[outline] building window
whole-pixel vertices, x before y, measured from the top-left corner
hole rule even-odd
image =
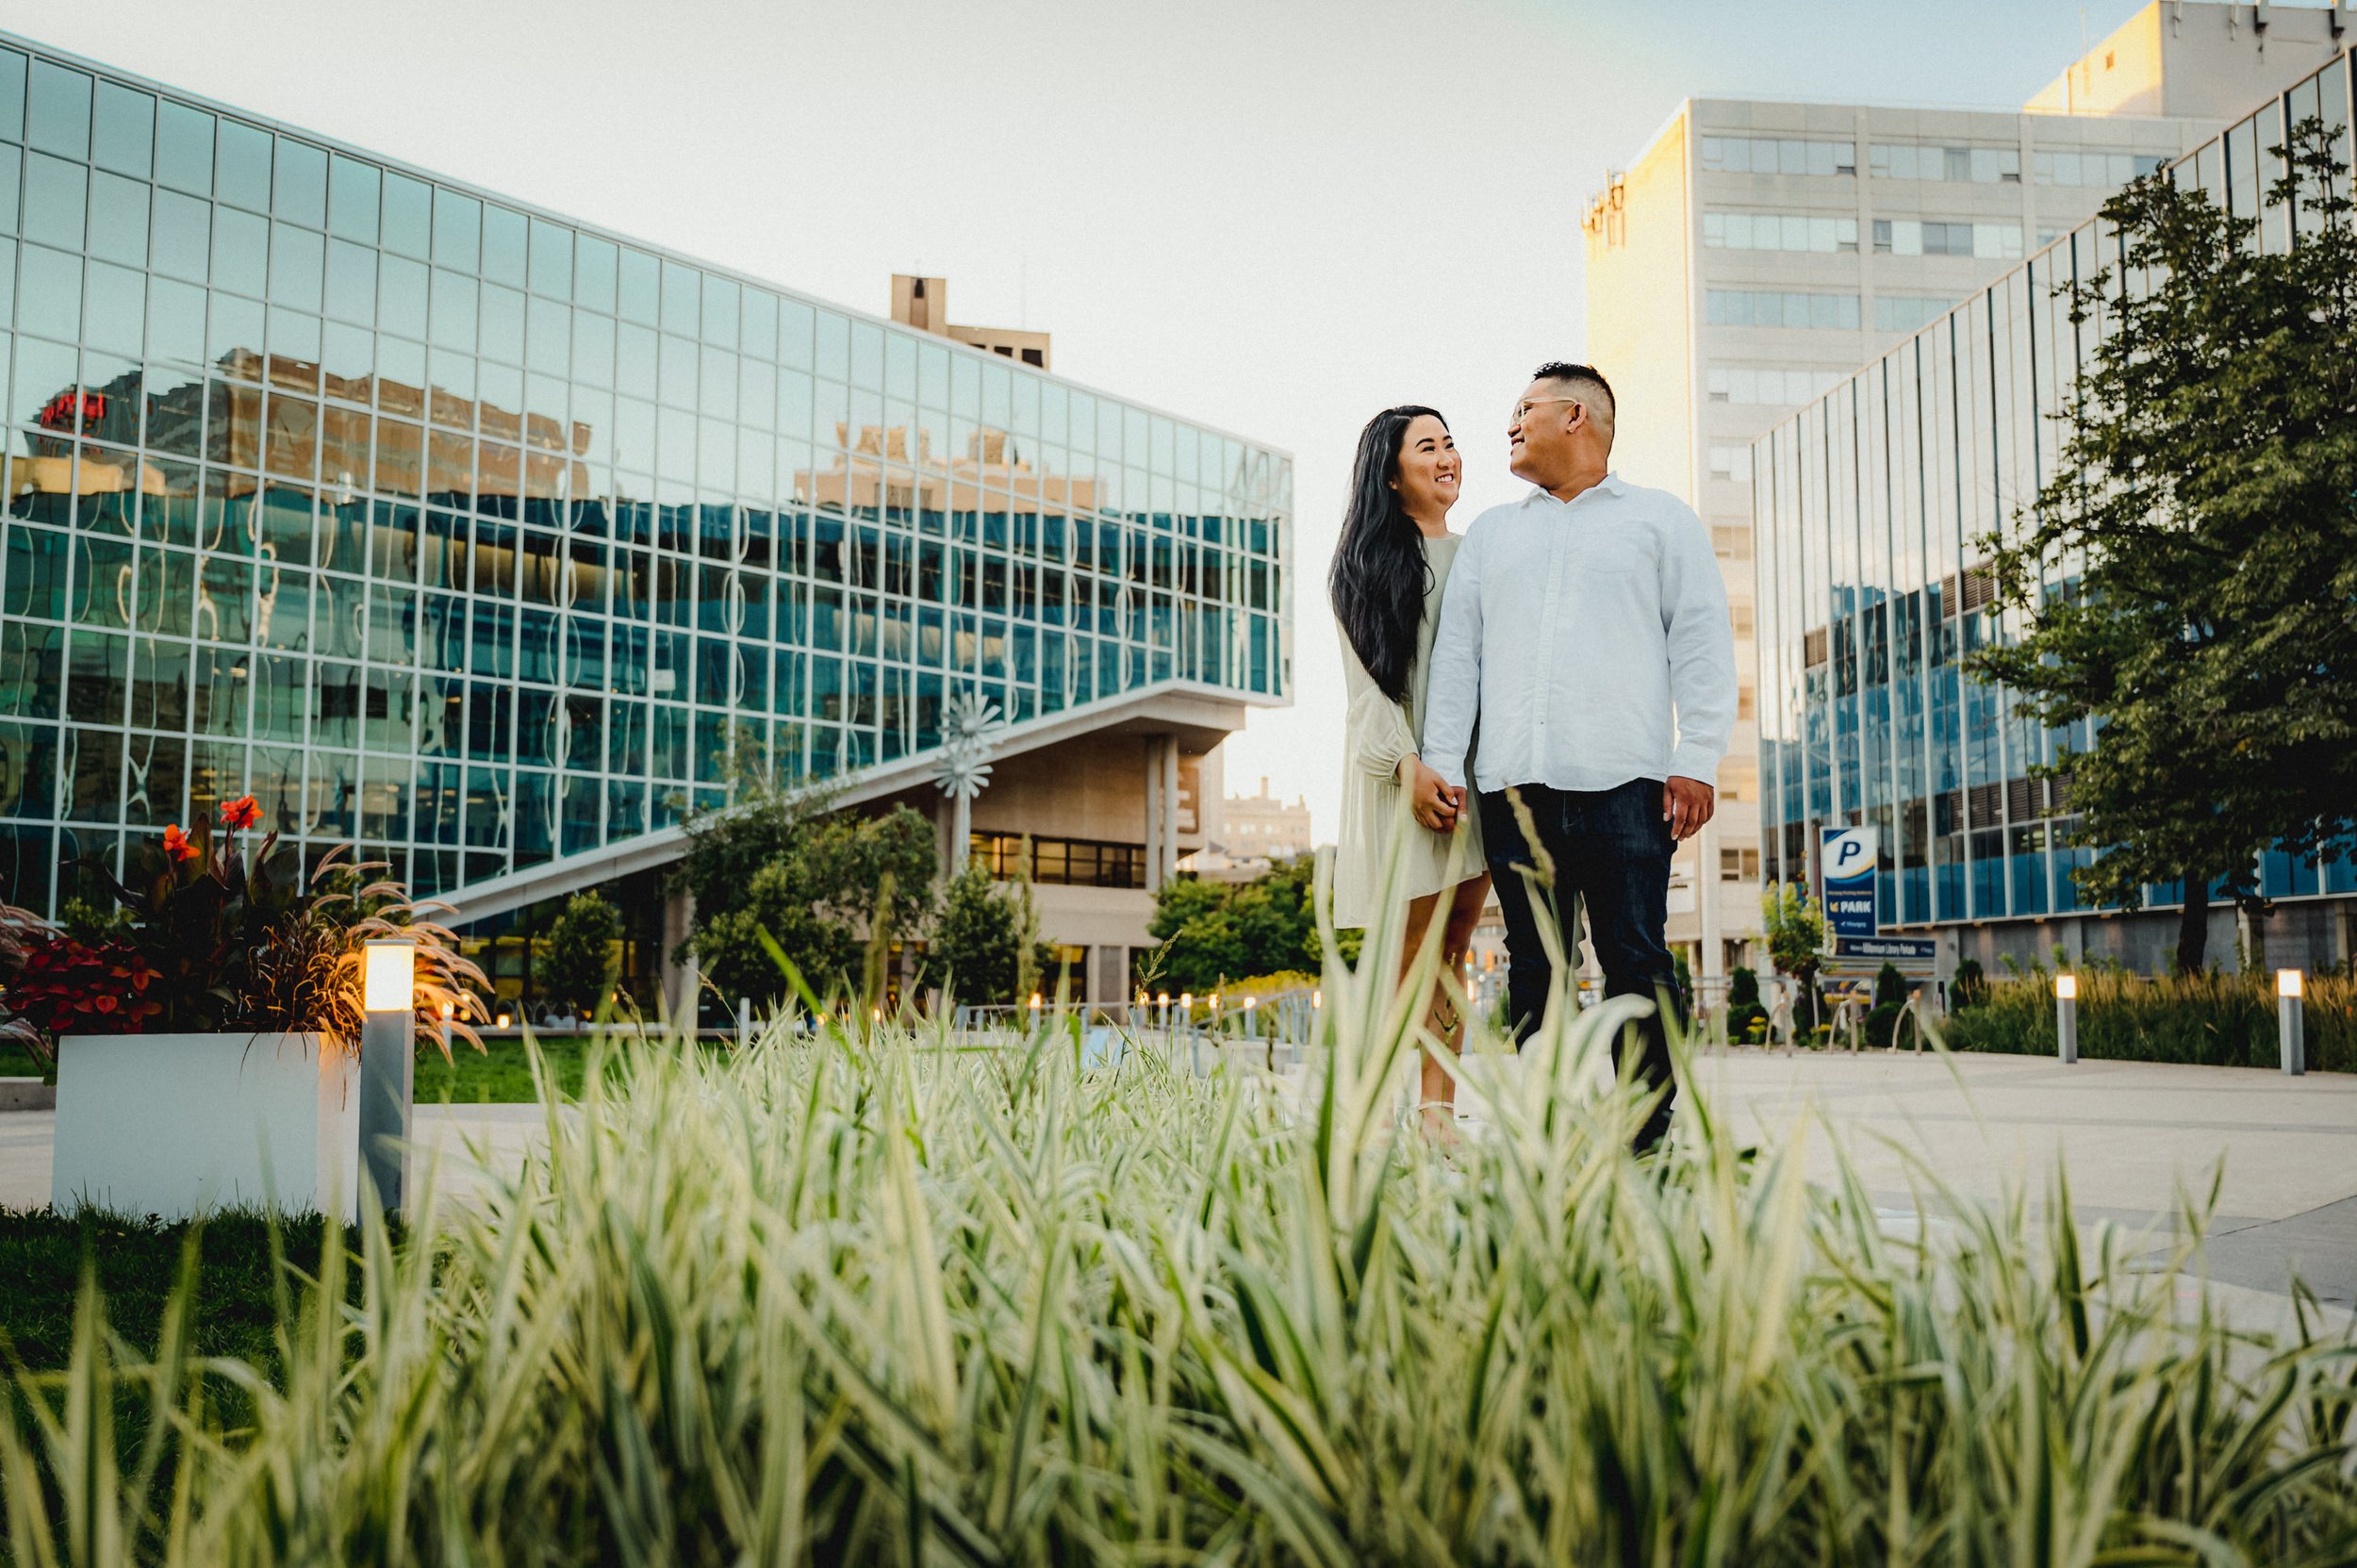
[[[2020,154],[2016,147],[1965,147],[1877,142],[1870,148],[1870,168],[1874,177],[1948,183],[2020,183]]]
[[[2013,258],[2021,256],[2022,231],[2019,224],[1957,223],[1897,219],[1872,221],[1873,246],[1876,254],[1903,256],[1946,256],[1991,258]]]
[[[2165,156],[2080,149],[2075,151],[2038,151],[2033,156],[2034,179],[2039,185],[2116,189],[2134,179],[2157,172],[2168,162]]]
[[[1720,525],[1712,526],[1714,552],[1720,558],[1727,560],[1749,560],[1752,554],[1752,531],[1747,525]],[[1731,449],[1741,454],[1745,467],[1741,477],[1749,480],[1749,448]],[[1717,453],[1730,449],[1713,448],[1715,475],[1718,471],[1715,466]]]
[[[1760,851],[1755,849],[1722,848],[1721,852],[1721,882],[1758,881],[1760,873]]]
[[[1711,211],[1704,214],[1705,243],[1707,248],[1780,252],[1854,253],[1859,248],[1856,219],[1807,214],[1739,211]]]
[[[1886,332],[1915,332],[1928,325],[1953,307],[1957,301],[1942,296],[1878,295],[1875,301],[1875,330]]]
[[[1714,445],[1708,449],[1709,472],[1713,477],[1747,482],[1752,478],[1752,454],[1749,445]],[[1748,530],[1737,528],[1714,528],[1714,543],[1723,547],[1742,544],[1748,538]],[[1723,540],[1715,538],[1720,534],[1739,536],[1736,538]],[[1719,553],[1731,554],[1730,548],[1721,548]]]
[[[1706,387],[1709,402],[1743,405],[1797,406],[1828,393],[1844,378],[1840,372],[1776,368],[1720,366],[1706,371]]]
[[[1855,143],[1850,140],[1703,136],[1701,142],[1702,168],[1708,171],[1808,176],[1854,176],[1856,171]]]
[[[1706,320],[1711,325],[1776,327],[1789,329],[1856,330],[1860,320],[1859,296],[1853,294],[1815,293],[1792,291],[1713,289],[1706,290]]]
[[[987,867],[996,880],[1014,880],[1025,874],[1024,851],[1027,842],[1030,850],[1030,876],[1033,883],[1136,889],[1145,887],[1145,853],[1143,845],[982,833],[972,834],[968,852],[974,862]]]

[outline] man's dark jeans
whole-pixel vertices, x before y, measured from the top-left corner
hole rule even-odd
[[[1607,997],[1638,996],[1656,1002],[1666,994],[1683,1027],[1687,1016],[1664,935],[1668,884],[1674,842],[1662,812],[1664,781],[1641,779],[1594,793],[1559,790],[1537,784],[1515,786],[1556,873],[1549,889],[1507,792],[1481,792],[1476,796],[1492,875],[1504,915],[1509,960],[1508,1002],[1515,1039],[1525,1041],[1541,1023],[1553,975],[1525,867],[1533,867],[1541,900],[1551,891],[1558,912],[1584,904],[1591,944],[1604,974]],[[1656,1147],[1669,1129],[1675,1086],[1664,1023],[1656,1011],[1637,1027],[1640,1056],[1636,1077],[1662,1097],[1635,1141],[1640,1153]],[[1565,949],[1575,963],[1576,928],[1564,933]],[[1612,1042],[1616,1067],[1621,1059],[1623,1040]]]

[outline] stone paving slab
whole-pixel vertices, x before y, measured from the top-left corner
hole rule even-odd
[[[1990,1056],[1747,1050],[1707,1053],[1693,1061],[1688,1092],[1706,1096],[1741,1139],[1774,1147],[1798,1139],[1810,1175],[1831,1177],[1838,1145],[1887,1214],[1937,1213],[1937,1185],[1962,1200],[1995,1200],[2018,1190],[2042,1209],[2057,1164],[2067,1166],[2076,1220],[2084,1229],[2110,1223],[2131,1233],[2157,1263],[2165,1261],[2187,1195],[2199,1209],[2217,1184],[2203,1260],[2210,1279],[2228,1290],[2268,1296],[2280,1307],[2295,1272],[2329,1305],[2357,1307],[2357,1075],[2314,1074],[2296,1079],[2263,1070]],[[443,1154],[443,1188],[457,1197],[496,1172],[512,1171],[546,1126],[538,1106],[420,1107],[420,1147]],[[54,1112],[0,1114],[0,1205],[25,1209],[47,1204]],[[1474,1059],[1471,1071],[1512,1094],[1522,1064],[1497,1057]],[[1469,1102],[1468,1134],[1479,1135],[1478,1109]]]

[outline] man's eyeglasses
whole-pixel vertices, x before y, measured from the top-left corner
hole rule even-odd
[[[1574,397],[1552,397],[1550,398],[1525,399],[1517,403],[1512,412],[1511,422],[1517,425],[1525,422],[1540,406],[1554,404],[1570,404],[1584,406],[1580,399]]]

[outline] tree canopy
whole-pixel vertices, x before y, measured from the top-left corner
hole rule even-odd
[[[2062,733],[2055,761],[2038,773],[2067,780],[2072,843],[2100,851],[2076,876],[2090,900],[2137,908],[2149,884],[2183,884],[2178,967],[2202,967],[2212,888],[2253,910],[2262,907],[2257,858],[2269,848],[2301,856],[2350,846],[2357,814],[2357,242],[2336,140],[2312,120],[2294,130],[2266,220],[2299,238],[2290,245],[2262,243],[2259,219],[2227,214],[2197,185],[2160,173],[2131,183],[2102,208],[2109,263],[2064,289],[2085,347],[2056,472],[2009,533],[1988,539],[2001,605],[2024,625],[2019,638],[1976,652],[1968,667],[2012,688],[2021,712]]]
[[[1318,972],[1324,955],[1313,907],[1314,856],[1301,855],[1280,862],[1252,883],[1228,883],[1183,877],[1168,881],[1160,891],[1147,933],[1163,945],[1155,984],[1162,990],[1207,992],[1232,981],[1288,971]]]

